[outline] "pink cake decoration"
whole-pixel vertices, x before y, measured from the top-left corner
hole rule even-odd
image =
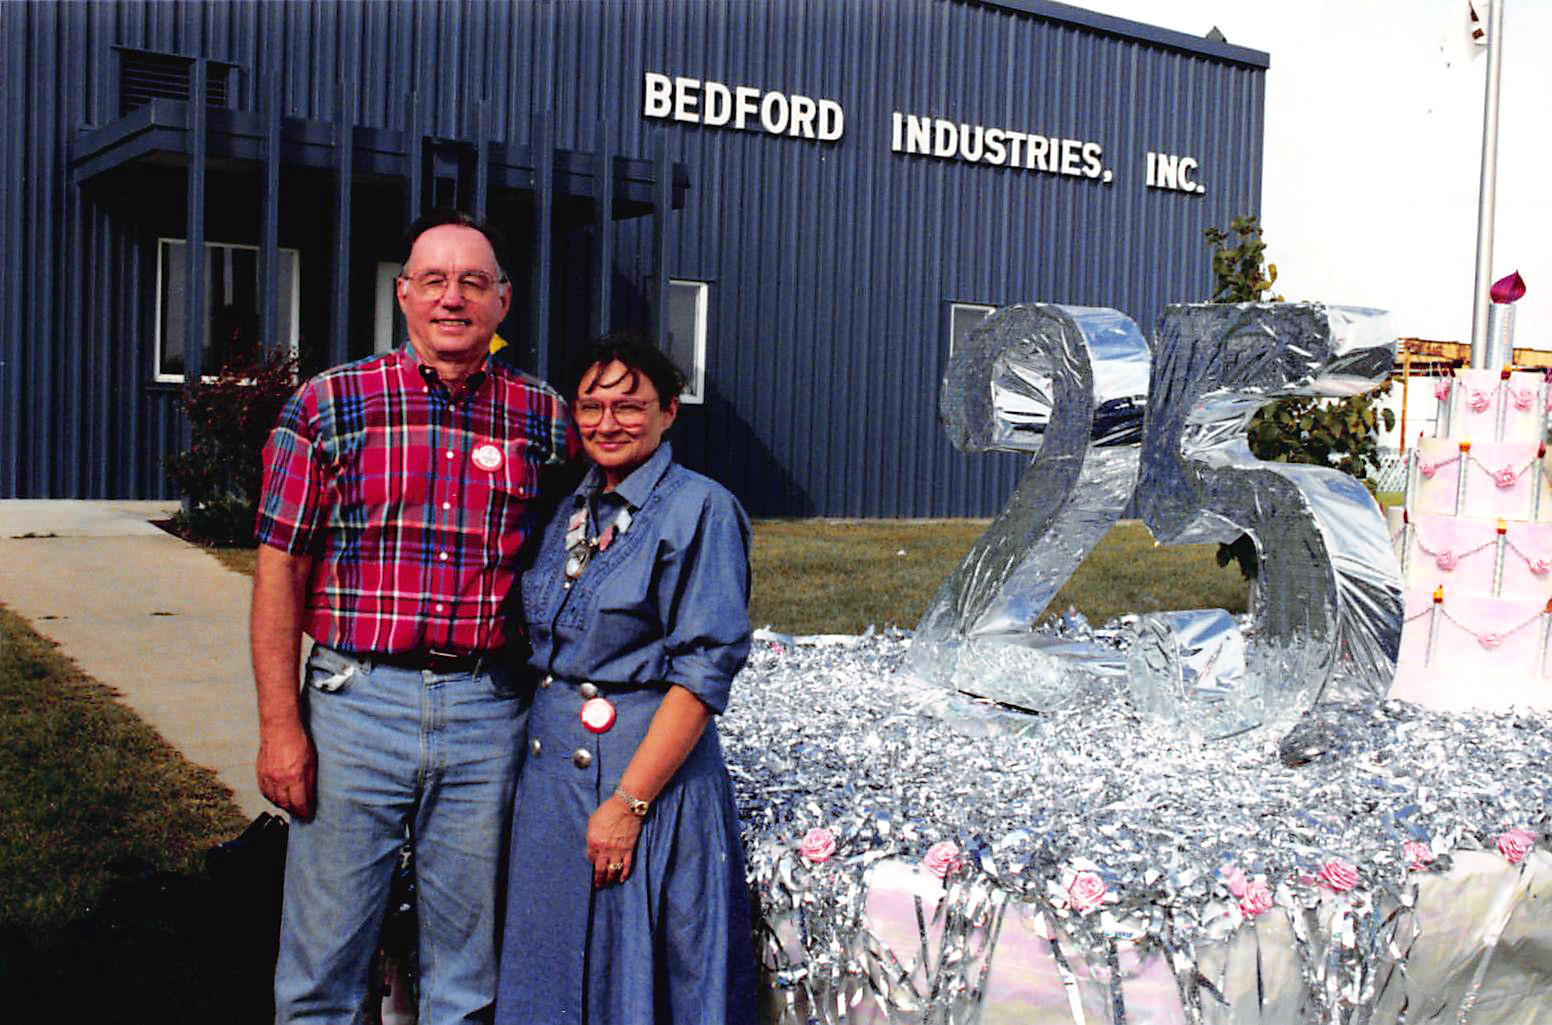
[[[1458,479],[1464,456],[1455,442],[1444,438],[1420,438],[1417,446],[1414,450],[1417,472],[1415,476],[1414,509],[1417,513],[1427,514],[1454,515],[1456,511]]]
[[[1532,518],[1533,501],[1532,478],[1536,476],[1536,447],[1526,442],[1492,442],[1478,445],[1462,455],[1463,460],[1470,459],[1462,515],[1489,518],[1505,517],[1509,519],[1528,520]]]
[[[1414,587],[1432,587],[1448,584],[1452,590],[1463,589],[1487,593],[1492,593],[1496,559],[1497,535],[1492,524],[1477,520],[1441,515],[1420,515],[1416,519],[1411,539],[1411,549],[1407,563],[1407,585]]]

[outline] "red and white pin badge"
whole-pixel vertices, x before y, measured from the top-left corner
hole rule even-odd
[[[476,447],[471,454],[471,460],[477,468],[487,472],[495,472],[501,469],[506,459],[501,449],[494,444],[486,443]]]
[[[581,708],[580,717],[583,726],[592,733],[599,734],[606,732],[613,727],[616,717],[616,711],[612,703],[601,697],[595,697],[584,702]]]

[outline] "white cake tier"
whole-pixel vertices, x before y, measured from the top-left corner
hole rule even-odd
[[[1552,618],[1545,610],[1545,603],[1532,599],[1483,596],[1445,588],[1440,592],[1422,587],[1406,591],[1406,624],[1403,631],[1397,677],[1389,696],[1445,711],[1552,707],[1552,677],[1547,676],[1547,640]]]
[[[1471,438],[1480,442],[1499,441],[1539,442],[1543,439],[1550,395],[1544,375],[1540,372],[1514,371],[1506,376],[1500,369],[1456,369],[1454,379],[1442,378],[1436,386],[1436,397],[1441,393],[1435,428],[1436,436],[1454,439]]]
[[[1498,596],[1544,604],[1552,595],[1552,524],[1492,520],[1419,513],[1408,517],[1395,541],[1403,569],[1405,588],[1431,590],[1443,586],[1447,595]]]
[[[1544,446],[1535,441],[1492,442],[1480,443],[1439,438],[1421,438],[1413,453],[1411,471],[1413,499],[1410,505],[1418,514],[1455,515],[1494,520],[1552,522],[1552,475],[1548,471]]]

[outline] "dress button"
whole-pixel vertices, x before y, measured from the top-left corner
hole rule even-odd
[[[596,685],[590,682],[584,682],[578,688],[580,696],[585,699],[591,699],[598,696],[598,689]]]
[[[542,747],[541,741],[537,738],[530,739],[530,751],[532,755],[537,756],[541,753]]]
[[[572,758],[573,764],[580,769],[586,769],[592,764],[593,757],[590,751],[585,748],[579,748],[573,753]]]
[[[452,450],[447,450],[446,455],[445,453],[447,459],[451,459],[455,458],[455,452]]]

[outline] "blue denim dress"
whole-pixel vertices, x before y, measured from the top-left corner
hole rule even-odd
[[[627,882],[595,890],[584,841],[588,818],[612,794],[671,683],[685,686],[717,713],[725,708],[732,679],[748,655],[748,521],[735,499],[716,483],[674,464],[667,443],[610,494],[600,494],[596,468],[549,522],[522,587],[535,671],[540,677],[529,719],[528,748],[516,799],[496,1021],[510,1025],[693,1025],[752,1025],[757,1019],[751,922],[736,808],[713,717],[696,746],[645,818]],[[568,521],[579,506],[607,525],[622,503],[631,509],[631,524],[566,587],[564,541]],[[587,682],[617,709],[614,725],[601,735],[588,731],[579,720]]]

